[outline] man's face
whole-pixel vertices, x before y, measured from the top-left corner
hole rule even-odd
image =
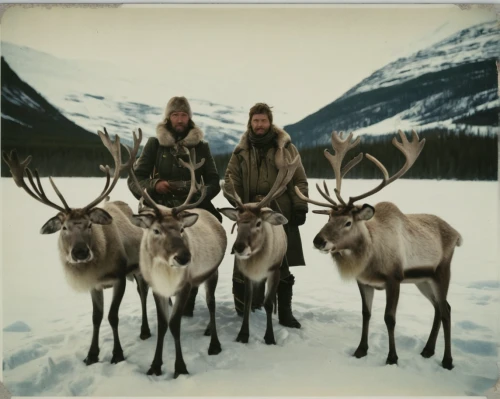
[[[254,114],[251,119],[251,126],[254,133],[258,135],[262,135],[266,133],[269,129],[271,124],[270,123],[268,116],[265,114]]]
[[[189,116],[187,113],[183,112],[173,112],[170,116],[169,118],[171,122],[172,126],[176,132],[181,133],[185,132],[188,126],[189,120]]]

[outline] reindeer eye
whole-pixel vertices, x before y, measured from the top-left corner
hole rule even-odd
[[[89,230],[92,226],[92,225],[91,222],[88,226]]]
[[[184,228],[181,228],[180,231],[181,235],[184,231]]]
[[[161,232],[157,229],[153,229],[154,234],[159,235],[160,233]]]
[[[262,223],[260,220],[256,223],[256,227],[260,227]]]
[[[346,222],[345,227],[347,227],[351,226],[352,222],[351,224],[351,221],[347,221],[349,222]]]
[[[62,230],[67,230],[67,228],[68,227],[64,226],[63,225]]]

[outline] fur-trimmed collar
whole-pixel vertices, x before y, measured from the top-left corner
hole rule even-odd
[[[275,141],[277,148],[283,148],[287,146],[291,142],[291,138],[289,134],[285,131],[283,129],[279,128],[272,124],[272,128],[276,132],[276,136]],[[248,138],[249,130],[247,130],[242,136],[239,143],[233,152],[237,153],[243,150],[249,150],[250,146]]]
[[[186,147],[193,147],[199,144],[204,138],[204,134],[202,130],[196,126],[192,128],[184,139],[176,143],[172,132],[167,129],[164,123],[157,124],[156,133],[157,137],[159,141],[160,145],[168,147],[173,147],[177,145],[182,145]]]

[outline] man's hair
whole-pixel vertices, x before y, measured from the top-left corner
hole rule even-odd
[[[272,126],[273,121],[273,117],[271,107],[264,103],[257,103],[250,109],[249,114],[249,119],[247,125],[248,129],[251,129],[251,122],[253,115],[258,114],[266,114]]]

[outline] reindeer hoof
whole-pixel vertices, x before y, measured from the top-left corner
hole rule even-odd
[[[398,362],[398,356],[394,354],[395,355],[390,355],[392,354],[388,355],[386,362],[386,364],[391,365],[396,364],[397,366]]]
[[[276,341],[275,340],[274,335],[265,335],[264,338],[265,343],[268,345],[276,345]]]
[[[209,346],[208,353],[210,355],[216,355],[220,353],[222,351],[220,343],[216,344],[212,344]]]
[[[367,356],[367,354],[368,348],[364,348],[358,347],[353,356],[359,359],[360,358]]]
[[[446,369],[451,370],[454,368],[453,363],[453,362],[452,358],[443,358],[442,363],[442,367]]]
[[[151,337],[152,336],[150,330],[149,329],[141,331],[140,338],[141,340],[145,340]]]
[[[182,375],[187,375],[189,374],[185,366],[184,367],[179,369],[175,371],[174,375],[174,379],[176,379],[178,376],[184,374]]]
[[[433,352],[435,351],[427,348],[424,348],[421,353],[421,356],[425,358],[429,358],[433,356],[435,352]]]
[[[99,360],[98,355],[93,355],[89,354],[84,360],[84,363],[88,366],[92,365],[93,364],[98,362]]]
[[[247,334],[239,333],[236,339],[237,342],[246,343],[248,343],[249,338],[249,334]]]
[[[161,366],[158,366],[152,365],[149,370],[148,369],[147,375],[154,375],[158,376],[162,375]]]
[[[120,362],[125,360],[123,353],[124,352],[118,352],[120,353],[113,354],[111,361],[112,364],[116,364]]]
[[[205,336],[210,336],[211,334],[211,330],[210,326],[207,326],[207,327],[204,333]]]

